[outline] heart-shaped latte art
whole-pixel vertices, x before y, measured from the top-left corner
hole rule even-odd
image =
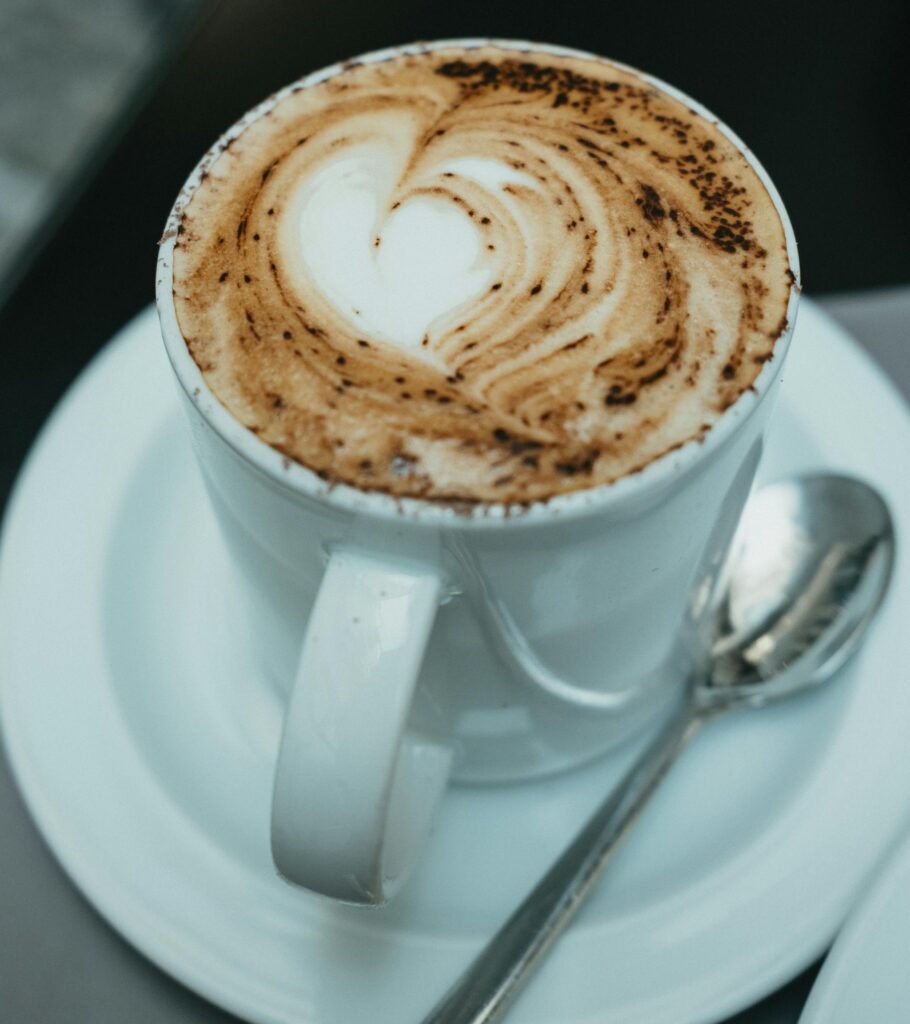
[[[754,380],[783,330],[792,278],[781,219],[761,181],[744,157],[714,124],[632,73],[601,60],[486,48],[429,50],[353,65],[317,84],[289,90],[210,159],[183,216],[175,256],[175,303],[189,347],[215,393],[238,418],[275,447],[332,480],[404,495],[468,501],[526,501],[615,480],[705,432]]]
[[[419,195],[391,209],[396,181],[394,151],[390,146],[373,146],[333,161],[310,182],[299,199],[299,242],[308,281],[300,290],[318,289],[341,316],[348,319],[353,331],[418,354],[434,362],[428,339],[434,322],[487,290],[493,273],[479,230],[463,210],[439,196]]]

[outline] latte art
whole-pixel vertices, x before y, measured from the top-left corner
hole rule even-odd
[[[207,159],[201,181],[182,208],[174,256],[174,297],[181,330],[212,391],[234,416],[272,446],[332,481],[404,496],[457,501],[525,502],[614,481],[704,433],[754,381],[783,330],[792,280],[781,218],[754,169],[716,126],[641,78],[602,60],[486,47],[432,49],[351,65],[323,81],[287,91]]]

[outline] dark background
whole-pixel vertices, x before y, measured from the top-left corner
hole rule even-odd
[[[22,253],[30,268],[0,312],[3,361],[0,373],[0,505],[33,436],[59,396],[83,365],[123,322],[152,299],[156,241],[177,189],[202,152],[242,112],[276,88],[320,66],[379,47],[412,40],[473,35],[527,38],[589,49],[645,69],[700,99],[749,142],[775,181],[789,209],[800,244],[805,288],[813,294],[910,282],[910,208],[902,148],[910,86],[910,4],[905,0],[866,0],[847,3],[763,2],[559,2],[371,0],[203,0],[130,108],[73,204],[39,252]]]

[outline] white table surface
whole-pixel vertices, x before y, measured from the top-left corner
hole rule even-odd
[[[237,1019],[203,1001],[154,967],[115,933],[73,886],[35,830],[16,791],[4,759],[0,761],[0,1020],[18,1024],[227,1024]],[[910,399],[910,357],[906,337],[910,316],[910,287],[823,297],[821,304],[857,338]],[[797,1024],[812,976],[808,974],[734,1018],[728,1024]]]

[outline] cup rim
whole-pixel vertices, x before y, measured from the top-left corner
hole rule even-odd
[[[245,113],[215,141],[188,176],[169,214],[159,248],[156,279],[156,303],[164,345],[181,388],[212,429],[237,454],[280,487],[345,512],[389,520],[460,529],[492,526],[503,523],[528,525],[587,516],[654,493],[691,472],[729,439],[758,407],[778,375],[792,338],[801,286],[797,243],[786,208],[768,173],[742,139],[706,107],[677,88],[633,66],[583,50],[551,44],[495,38],[471,37],[412,43],[383,48],[321,68],[285,86]],[[291,93],[341,73],[350,62],[375,63],[407,53],[419,54],[447,48],[476,49],[487,45],[522,52],[534,52],[602,61],[631,73],[687,105],[692,112],[713,123],[744,156],[770,196],[783,227],[792,279],[786,311],[786,324],[757,378],[699,439],[693,439],[617,480],[525,503],[443,501],[395,495],[322,479],[316,472],[282,454],[238,421],[210,390],[181,333],[173,299],[173,255],[183,212],[204,172],[249,125]]]

